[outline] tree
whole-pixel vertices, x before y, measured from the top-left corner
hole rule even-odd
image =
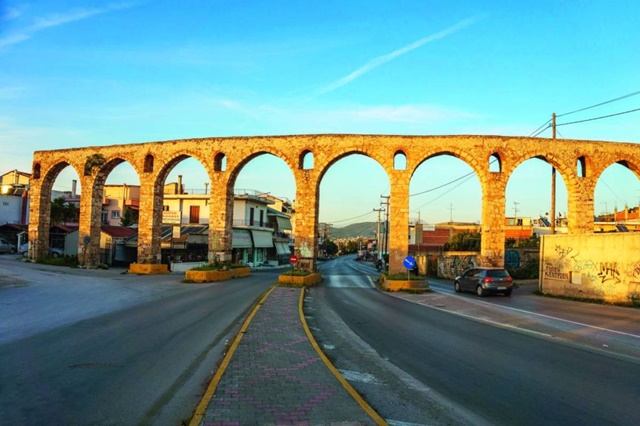
[[[481,241],[481,234],[478,232],[470,232],[466,231],[460,233],[454,234],[449,242],[445,243],[444,247],[444,251],[480,251]]]
[[[120,225],[124,227],[127,227],[137,223],[137,216],[133,210],[125,206],[123,214],[120,219]]]
[[[540,248],[540,240],[537,235],[533,234],[532,236],[525,239],[521,239],[517,240],[514,238],[509,238],[505,239],[505,248]]]
[[[67,222],[77,222],[77,210],[76,206],[72,203],[65,203],[64,197],[58,197],[52,201],[51,206],[51,212],[50,216],[52,225],[55,225]]]
[[[326,239],[320,246],[320,250],[327,254],[328,255],[335,255],[338,251],[338,247],[333,241]]]

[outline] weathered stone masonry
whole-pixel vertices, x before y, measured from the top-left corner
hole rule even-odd
[[[378,162],[388,174],[390,181],[390,231],[389,244],[391,272],[405,271],[402,262],[408,250],[409,182],[416,168],[429,158],[442,154],[452,155],[469,164],[478,176],[482,190],[482,243],[480,260],[483,264],[503,265],[505,192],[509,177],[522,162],[534,157],[543,159],[552,165],[563,178],[567,188],[569,234],[593,233],[594,191],[598,178],[607,167],[617,162],[626,166],[639,177],[640,144],[495,136],[396,136],[374,135],[297,135],[287,136],[208,138],[44,151],[34,152],[29,233],[32,249],[30,256],[35,257],[47,252],[50,220],[50,194],[57,175],[67,166],[73,167],[80,178],[82,187],[79,248],[85,264],[92,265],[98,260],[101,206],[105,181],[110,172],[121,162],[130,162],[140,178],[140,202],[138,263],[158,263],[160,259],[160,243],[163,185],[172,168],[185,158],[192,157],[199,161],[207,171],[211,182],[210,211],[209,258],[231,256],[233,191],[236,178],[244,165],[260,154],[272,154],[283,160],[293,172],[296,185],[296,253],[305,265],[313,266],[317,248],[319,195],[320,181],[332,164],[350,154],[363,154]],[[406,156],[406,169],[394,170],[394,158],[398,153]],[[313,169],[303,169],[303,161],[306,154],[313,154]],[[490,171],[489,164],[491,159],[498,159],[499,171]],[[86,236],[90,242],[86,247],[82,243]],[[226,168],[221,167],[226,158]]]

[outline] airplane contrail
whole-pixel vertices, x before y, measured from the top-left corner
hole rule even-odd
[[[465,28],[476,22],[480,18],[476,16],[461,21],[439,32],[420,39],[410,44],[385,55],[380,56],[373,59],[363,66],[350,74],[320,89],[317,93],[317,95],[325,94],[349,83],[366,73],[394,59],[428,43],[448,36]]]

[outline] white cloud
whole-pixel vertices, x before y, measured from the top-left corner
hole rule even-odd
[[[7,35],[6,37],[0,38],[0,48],[16,44],[29,39],[35,34],[46,29],[90,18],[94,16],[119,10],[131,8],[138,5],[135,3],[113,3],[101,8],[83,8],[75,9],[62,13],[57,13],[37,18],[33,24],[15,33]],[[20,12],[14,11],[13,13],[14,19],[20,16]]]
[[[4,13],[1,18],[6,21],[14,20],[19,18],[22,14],[23,8],[19,7],[7,7],[4,12]]]

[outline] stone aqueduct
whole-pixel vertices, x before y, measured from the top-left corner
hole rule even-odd
[[[385,169],[390,181],[389,267],[391,273],[405,271],[402,262],[408,251],[409,185],[413,173],[422,162],[437,155],[448,154],[465,161],[475,171],[482,189],[482,238],[480,262],[486,265],[502,265],[504,252],[505,189],[510,175],[523,162],[531,158],[545,159],[563,178],[567,188],[569,233],[593,233],[594,193],[598,178],[607,167],[615,163],[623,164],[639,176],[640,144],[495,136],[414,136],[380,135],[323,135],[206,138],[42,151],[35,152],[32,171],[29,237],[32,243],[30,257],[38,257],[48,250],[51,190],[57,175],[69,165],[78,173],[83,193],[80,203],[79,240],[87,264],[98,258],[103,187],[110,172],[122,162],[129,162],[138,174],[140,182],[140,198],[138,263],[158,264],[160,256],[162,205],[164,183],[172,168],[190,156],[203,164],[210,178],[209,259],[219,256],[230,259],[232,239],[233,190],[236,179],[243,166],[258,155],[271,154],[283,160],[293,172],[296,186],[295,252],[308,268],[313,266],[317,249],[319,194],[321,179],[333,163],[351,154],[362,154],[376,161]],[[399,153],[406,158],[406,168],[394,169],[394,159]],[[304,168],[304,158],[313,154],[313,168]],[[498,168],[489,165],[495,158]]]

